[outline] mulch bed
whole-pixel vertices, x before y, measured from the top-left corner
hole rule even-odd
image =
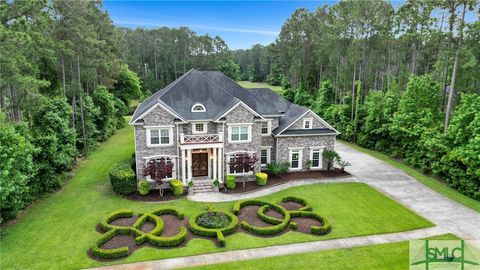
[[[342,172],[340,169],[336,168],[334,170],[326,171],[326,170],[306,172],[293,172],[282,175],[269,174],[267,183],[265,186],[261,186],[257,185],[255,181],[251,181],[245,182],[245,188],[242,182],[236,182],[236,188],[232,190],[221,188],[220,191],[227,194],[235,194],[254,191],[285,183],[290,181],[294,181],[308,179],[318,179],[320,182],[323,179],[337,177],[346,177],[351,175],[345,171]]]
[[[136,245],[134,241],[135,237],[130,235],[118,235],[102,245],[101,248],[106,249],[113,249],[126,246],[129,246],[129,254],[133,253],[136,250],[145,246],[154,247],[147,243],[140,245]],[[164,222],[164,230],[160,236],[173,236],[178,233],[182,225],[188,228],[188,218],[180,220],[174,215],[165,214],[160,216]],[[263,221],[258,218],[257,213],[259,206],[244,206],[241,210],[238,216],[239,220],[239,225],[242,221],[246,221],[252,225],[262,227],[272,226],[273,225]],[[321,223],[315,220],[307,218],[292,218],[291,220],[297,223],[298,227],[297,231],[305,233],[310,233],[310,225],[321,226]],[[186,245],[189,240],[193,238],[200,238],[209,240],[216,243],[216,238],[203,237],[195,235],[189,230],[187,230],[187,234],[186,241],[179,246],[171,247],[156,247],[154,248],[165,249],[179,248]],[[138,218],[138,216],[134,216],[127,218],[120,218],[111,222],[112,225],[123,226],[132,226]],[[270,236],[262,236],[254,234],[244,230],[239,226],[236,232],[242,232],[256,237],[267,238],[275,237],[281,235],[290,231],[291,229],[287,227],[284,231],[278,234]],[[279,203],[288,210],[294,210],[303,206],[298,203],[292,201]],[[277,218],[283,219],[283,215],[275,210],[271,209],[266,212],[267,215]],[[148,221],[142,226],[141,231],[148,232],[154,228],[154,224]],[[93,256],[89,250],[88,254],[92,258],[99,261],[112,261],[112,259],[101,259]],[[97,224],[96,229],[99,233],[105,233]]]
[[[154,202],[169,201],[175,200],[182,197],[187,195],[187,194],[186,190],[183,195],[179,197],[178,197],[174,195],[173,194],[170,189],[165,189],[162,196],[161,197],[158,190],[150,190],[150,192],[146,195],[141,195],[137,192],[131,195],[127,196],[128,199],[136,201]]]

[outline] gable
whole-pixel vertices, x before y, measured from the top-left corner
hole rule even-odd
[[[314,113],[310,111],[308,111],[305,115],[301,117],[292,124],[287,130],[297,129],[301,129],[305,128],[303,126],[304,119],[311,119],[313,124],[312,127],[314,129],[325,128],[329,128],[325,123],[320,121]]]
[[[157,105],[157,106],[152,107],[152,109],[147,112],[141,119],[143,120],[143,125],[146,126],[151,126],[170,125],[174,125],[175,123],[175,116],[165,108],[161,106]]]

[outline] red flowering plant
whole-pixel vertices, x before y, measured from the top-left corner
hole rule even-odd
[[[162,184],[165,178],[172,175],[173,169],[173,162],[169,161],[164,158],[159,158],[161,159],[153,159],[147,162],[146,166],[144,168],[144,176],[150,176],[153,180],[159,184]]]
[[[247,173],[251,171],[253,172],[254,170],[255,163],[257,163],[259,159],[257,155],[255,154],[250,154],[246,152],[242,152],[244,153],[239,153],[235,155],[233,159],[229,162],[228,163],[230,167],[231,170],[233,170],[238,173]],[[244,188],[245,186],[245,178],[242,178],[243,186]]]

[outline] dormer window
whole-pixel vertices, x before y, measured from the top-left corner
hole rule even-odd
[[[303,120],[303,128],[306,129],[312,129],[313,121],[313,119],[311,118],[307,118]]]
[[[192,107],[191,112],[206,112],[205,106],[202,104],[196,103],[198,104],[194,104]]]

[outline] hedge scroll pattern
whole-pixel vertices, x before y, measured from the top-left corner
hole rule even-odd
[[[225,215],[231,222],[225,227],[221,228],[214,229],[216,228],[206,228],[199,225],[197,221],[200,216],[204,214],[204,211],[198,214],[193,216],[189,219],[189,226],[191,231],[196,235],[208,237],[216,237],[218,243],[221,247],[225,246],[225,235],[232,234],[237,229],[238,223],[238,218],[234,215],[230,213],[223,212],[217,211],[210,211],[213,212],[220,213]]]
[[[129,248],[125,246],[113,249],[104,249],[100,247],[117,235],[131,235],[135,237],[135,244],[140,245],[146,242],[158,247],[171,247],[179,245],[185,241],[187,234],[187,229],[181,225],[179,233],[173,236],[165,237],[159,236],[164,230],[164,222],[160,215],[170,214],[176,216],[179,220],[183,220],[184,214],[175,209],[170,208],[166,208],[142,214],[139,214],[139,217],[131,227],[125,226],[112,225],[111,222],[120,218],[129,218],[133,216],[133,210],[119,210],[111,213],[102,219],[99,225],[106,233],[102,234],[95,242],[91,249],[92,255],[98,258],[107,259],[113,259],[123,257],[129,255]],[[140,231],[146,221],[152,222],[155,226],[151,231],[147,232]]]

